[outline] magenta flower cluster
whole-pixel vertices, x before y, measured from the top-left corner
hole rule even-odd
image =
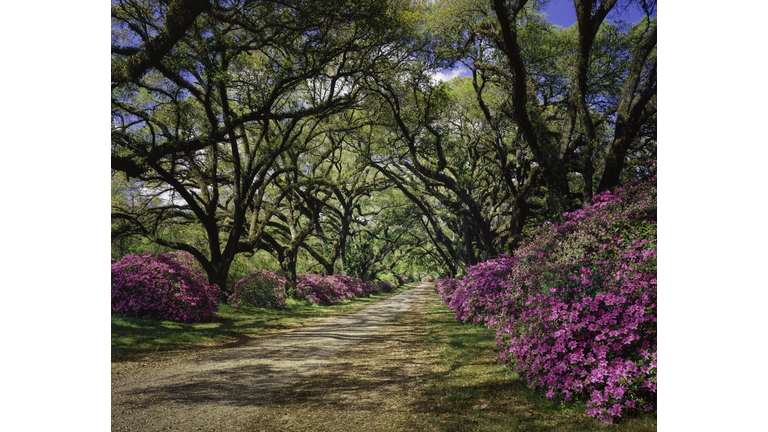
[[[461,280],[458,279],[448,278],[437,280],[434,286],[434,289],[439,296],[442,302],[447,305],[451,303],[454,294],[459,295],[463,295],[463,289],[461,286]]]
[[[193,265],[193,257],[189,254],[181,252],[172,252],[165,254],[137,254],[127,255],[111,266],[111,302],[112,312],[122,315],[149,319],[182,322],[217,322],[214,314],[218,309],[218,304],[222,297],[222,293],[217,286],[207,284],[202,272]]]
[[[265,270],[255,271],[249,271],[248,275],[235,284],[234,291],[229,297],[228,302],[231,306],[239,306],[243,304],[252,304],[256,306],[269,307],[277,308],[281,309],[285,308],[287,296],[286,291],[289,285],[289,281],[285,278],[273,272]]]
[[[381,281],[365,282],[353,277],[344,275],[333,275],[325,276],[313,274],[309,275],[300,273],[297,277],[296,296],[301,299],[305,299],[310,302],[326,305],[331,305],[338,301],[350,299],[356,297],[365,297],[375,294],[394,291],[397,288],[386,282]]]
[[[492,316],[498,310],[505,284],[511,277],[515,262],[510,256],[502,255],[495,259],[470,267],[467,275],[456,290],[452,294],[448,306],[456,312],[456,319],[465,322],[479,323],[487,321],[487,317]]]
[[[497,360],[508,363],[530,384],[545,391],[548,398],[560,392],[566,401],[576,397],[586,400],[588,414],[607,423],[633,410],[651,411],[655,408],[657,387],[656,177],[594,196],[593,206],[564,215],[565,223],[540,226],[531,241],[516,251],[516,257],[504,256],[472,267],[463,281],[443,280],[436,285],[436,291],[461,321],[482,323],[497,331],[497,343],[501,348]]]

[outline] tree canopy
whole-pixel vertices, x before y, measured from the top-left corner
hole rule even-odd
[[[295,281],[297,272],[347,273],[370,281],[385,273],[424,271],[452,277],[463,274],[468,266],[515,250],[533,225],[560,219],[562,213],[589,205],[592,195],[653,172],[656,147],[656,19],[649,17],[656,3],[574,0],[578,23],[566,30],[545,22],[540,1],[439,1],[367,0],[351,2],[287,1],[112,0],[112,205],[113,257],[150,244],[192,253],[212,283],[225,288],[234,262],[251,257],[269,260]],[[639,6],[649,15],[637,23],[605,22],[611,9]],[[437,71],[465,64],[471,75],[440,83],[432,78]]]

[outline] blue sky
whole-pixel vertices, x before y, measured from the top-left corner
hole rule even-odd
[[[556,25],[566,28],[572,26],[576,21],[576,16],[573,0],[550,0],[549,6],[546,10],[548,17],[548,21]],[[623,20],[630,23],[637,22],[644,14],[636,6],[631,5],[622,13],[618,13],[615,9],[608,15],[607,20],[611,21],[616,20]],[[655,14],[651,16],[657,16]]]

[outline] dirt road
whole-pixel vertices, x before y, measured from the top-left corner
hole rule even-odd
[[[424,402],[415,387],[431,367],[432,360],[419,344],[426,334],[424,294],[433,284],[424,283],[415,288],[380,302],[354,314],[310,328],[291,332],[280,337],[220,351],[214,355],[199,355],[143,366],[139,362],[128,369],[113,367],[112,386],[112,431],[256,431],[305,430],[309,431],[424,430],[430,428],[419,423],[417,414]]]

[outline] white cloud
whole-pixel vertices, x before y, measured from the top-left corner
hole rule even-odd
[[[437,73],[431,76],[432,83],[445,82],[449,81],[457,76],[459,76],[461,71],[457,69],[453,70],[444,70]]]

